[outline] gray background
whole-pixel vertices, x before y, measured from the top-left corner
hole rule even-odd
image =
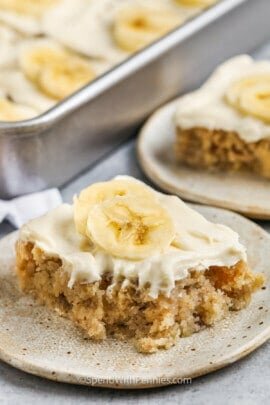
[[[236,405],[265,404],[270,403],[270,341],[249,356],[233,365],[214,373],[197,379],[190,385],[175,386],[141,391],[121,391],[75,386],[47,381],[27,374],[0,362],[0,404],[16,405],[21,404],[29,405],[62,404],[66,405],[73,404],[87,404],[92,403],[101,404],[112,403],[135,404],[139,403],[150,404],[200,404],[204,405],[216,404],[223,405],[228,404]],[[61,190],[64,201],[71,202],[72,196],[82,188],[95,181],[105,180],[119,174],[128,174],[146,181],[136,161],[135,143],[132,139],[114,151],[93,167]],[[255,57],[270,57],[270,46],[266,45],[256,52]],[[0,236],[3,236],[14,229],[7,222],[0,225]],[[270,232],[270,222],[260,222],[262,226]]]

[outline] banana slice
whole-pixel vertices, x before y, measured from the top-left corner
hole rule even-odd
[[[153,192],[143,185],[138,182],[121,179],[116,179],[106,182],[97,183],[81,191],[80,195],[74,198],[74,219],[77,231],[83,235],[86,235],[87,221],[90,209],[96,205],[118,196],[124,197],[131,195],[135,198],[139,197],[143,197],[149,200],[150,199],[155,200]]]
[[[170,245],[175,235],[175,229],[171,218],[166,210],[156,201],[151,198],[149,200],[144,197],[139,197],[128,196],[124,197],[117,197],[107,200],[100,204],[93,206],[89,213],[87,224],[87,233],[90,239],[98,246],[114,256],[134,260],[141,260],[164,250]]]
[[[182,23],[183,19],[179,14],[175,13],[171,10],[158,8],[158,9],[143,7],[130,6],[123,9],[119,12],[115,19],[113,27],[113,36],[117,45],[124,50],[130,52],[135,52],[169,32]]]
[[[60,100],[68,96],[76,91],[82,87],[95,78],[95,74],[88,64],[82,60],[74,58],[73,60],[68,58],[63,64],[61,62],[52,66],[46,67],[41,75],[39,83],[42,90],[50,96],[56,99]]]
[[[34,117],[37,113],[30,108],[19,104],[17,104],[2,98],[0,98],[0,121],[18,121],[28,119]]]
[[[59,63],[59,59],[64,57],[63,52],[62,54],[61,49],[56,47],[45,44],[42,44],[35,46],[34,42],[32,47],[31,45],[22,50],[20,57],[19,63],[22,70],[28,79],[35,82],[39,80],[40,73],[44,66],[50,64],[50,65]]]
[[[241,112],[255,117],[260,119],[266,122],[266,123],[270,123],[270,75],[258,75],[254,76],[247,77],[235,83],[231,86],[226,94],[226,98],[228,103],[233,107],[237,109]]]
[[[196,7],[205,8],[210,6],[216,3],[219,0],[175,0],[176,3],[182,6],[189,7]]]
[[[59,0],[0,0],[0,9],[20,14],[23,14],[36,17],[39,17],[52,6],[58,3]]]
[[[68,52],[60,48],[43,45],[39,46],[34,46],[24,50],[21,54],[19,62],[23,73],[47,95],[57,100],[60,100],[68,96],[95,78],[95,74],[89,63],[84,59],[78,56]]]

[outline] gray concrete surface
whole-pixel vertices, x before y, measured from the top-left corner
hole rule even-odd
[[[77,404],[105,404],[109,403],[122,404],[172,404],[191,405],[195,404],[206,405],[216,404],[223,405],[242,405],[265,404],[270,403],[270,341],[248,357],[231,366],[207,376],[194,380],[191,385],[173,386],[164,388],[141,391],[117,391],[104,389],[75,386],[47,381],[37,377],[29,375],[0,362],[0,404],[9,405],[54,405],[62,404],[66,405]],[[112,154],[61,190],[63,197],[66,202],[72,201],[72,196],[82,188],[92,182],[108,179],[118,174],[130,174],[146,181],[136,161],[134,141],[125,144]],[[0,226],[0,235],[4,235],[13,229],[6,223]],[[263,227],[270,231],[270,223],[263,222]]]

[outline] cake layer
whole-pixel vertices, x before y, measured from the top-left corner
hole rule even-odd
[[[252,293],[263,285],[263,276],[253,274],[242,260],[231,267],[211,267],[202,271],[191,270],[188,277],[177,282],[169,297],[163,294],[154,299],[149,296],[149,287],[139,288],[136,280],[126,285],[124,277],[115,283],[109,273],[104,273],[99,281],[88,283],[75,282],[72,288],[69,287],[69,275],[65,270],[62,260],[45,252],[39,247],[32,243],[19,241],[17,245],[17,272],[21,287],[25,292],[30,293],[42,303],[55,310],[60,314],[70,319],[81,327],[89,338],[101,340],[110,335],[122,339],[132,339],[138,351],[146,353],[151,353],[163,348],[167,349],[176,343],[178,337],[185,337],[224,318],[230,310],[240,310],[249,303]]]

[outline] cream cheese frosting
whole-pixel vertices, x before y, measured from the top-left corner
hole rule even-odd
[[[0,45],[1,49],[0,68],[7,68],[15,66],[16,62],[17,62],[18,44],[20,42],[21,38],[16,32],[4,24],[0,23]]]
[[[55,7],[45,14],[43,21],[44,32],[61,43],[70,48],[91,57],[108,59],[116,62],[125,58],[127,54],[119,49],[115,46],[109,31],[109,27],[112,21],[116,11],[121,4],[125,4],[129,0],[125,1],[121,0],[103,0],[93,1],[77,0],[75,3],[74,0],[63,0]]]
[[[24,15],[10,11],[2,10],[0,8],[0,20],[16,30],[24,34],[29,35],[37,35],[42,33],[41,28],[41,20],[37,18],[30,16]]]
[[[225,95],[229,87],[235,82],[248,76],[260,74],[270,74],[270,61],[254,61],[249,55],[240,55],[229,60],[216,69],[212,75],[201,88],[180,98],[177,105],[177,109],[174,117],[176,125],[183,129],[190,129],[196,127],[200,127],[212,130],[216,130],[235,131],[246,143],[255,142],[270,137],[270,125],[255,117],[243,114],[233,107],[229,105],[225,98]]]
[[[150,295],[155,299],[160,292],[169,296],[177,281],[187,277],[190,269],[202,271],[211,266],[232,266],[241,260],[247,261],[245,248],[239,241],[239,235],[226,226],[210,222],[175,196],[169,196],[155,191],[151,189],[162,206],[166,209],[173,219],[176,231],[176,235],[174,241],[167,250],[156,254],[143,260],[129,260],[115,257],[91,244],[88,239],[76,232],[73,216],[73,205],[63,204],[46,215],[34,220],[23,226],[20,232],[20,239],[34,243],[45,252],[50,255],[61,259],[63,264],[63,268],[70,276],[69,285],[71,289],[75,282],[89,283],[100,280],[102,274],[109,272],[113,277],[113,283],[123,277],[126,283],[138,280],[139,288],[150,284]],[[120,176],[131,181],[139,181],[127,176]]]
[[[183,17],[183,21],[197,14],[201,9],[190,7],[182,7],[178,5],[172,0],[101,0],[95,1],[75,0],[64,0],[44,15],[43,22],[43,28],[45,33],[55,39],[67,46],[90,57],[106,59],[116,63],[126,58],[129,54],[118,47],[112,38],[111,31],[112,25],[116,15],[122,8],[131,5],[153,8],[170,9]]]

